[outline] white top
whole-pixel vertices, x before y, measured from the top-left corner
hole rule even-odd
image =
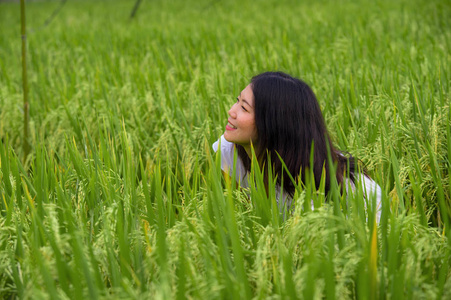
[[[221,146],[221,169],[230,175],[233,171],[234,143],[227,141],[222,134],[220,139],[215,142],[212,146],[214,151],[217,152],[220,144]],[[375,195],[377,204],[377,221],[380,221],[382,192],[380,186],[373,180],[362,173],[357,180],[359,180],[367,199],[372,199],[373,195]],[[236,180],[240,185],[240,186],[245,188],[249,187],[248,178],[248,173],[245,169],[242,161],[238,155],[235,169],[236,171]],[[284,193],[282,204],[286,204],[288,208],[291,206],[291,198],[289,197]],[[280,189],[278,186],[276,192],[276,198],[279,205],[278,196],[280,193]],[[355,185],[351,181],[351,187],[355,190]],[[279,209],[283,210],[285,205],[281,205]],[[312,201],[311,205],[313,211],[314,206]]]

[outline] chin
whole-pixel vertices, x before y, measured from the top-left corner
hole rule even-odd
[[[233,144],[233,140],[230,139],[230,137],[228,137],[227,130],[224,134],[224,137],[228,142],[232,142]]]

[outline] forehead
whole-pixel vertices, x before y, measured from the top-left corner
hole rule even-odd
[[[249,105],[253,106],[254,101],[254,97],[252,89],[250,84],[247,86],[241,91],[240,96],[241,100],[243,100],[249,103]]]

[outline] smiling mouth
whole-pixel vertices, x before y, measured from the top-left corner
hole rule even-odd
[[[230,128],[235,129],[236,129],[238,128],[229,122],[227,124]]]

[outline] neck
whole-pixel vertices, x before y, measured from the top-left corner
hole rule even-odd
[[[249,158],[252,160],[252,148],[254,148],[254,152],[256,152],[256,151],[255,147],[256,146],[251,143],[245,146],[242,147],[245,149],[245,150]],[[254,154],[257,155],[256,153]]]

